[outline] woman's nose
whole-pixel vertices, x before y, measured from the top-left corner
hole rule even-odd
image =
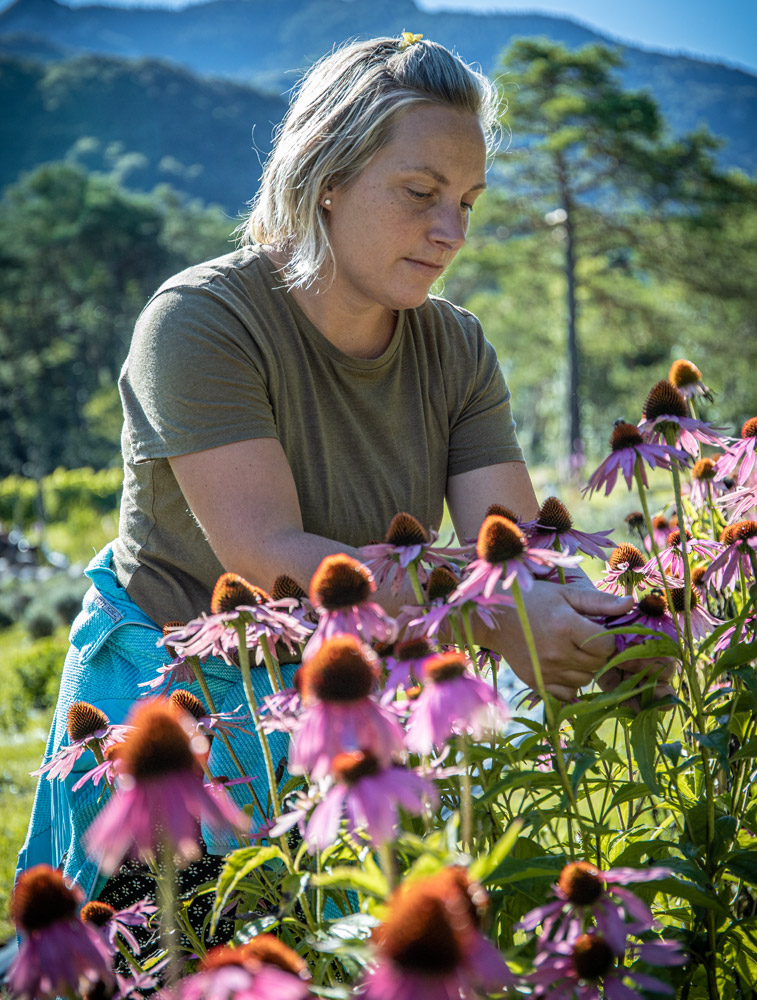
[[[456,204],[455,206],[440,206],[439,211],[435,213],[432,227],[429,236],[432,241],[449,249],[456,251],[460,249],[465,242],[468,226],[467,214]]]

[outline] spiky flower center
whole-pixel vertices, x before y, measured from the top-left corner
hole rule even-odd
[[[353,558],[345,554],[336,554],[323,559],[311,580],[310,597],[313,602],[328,611],[334,611],[355,606],[367,601],[375,590],[375,584],[368,568]]]
[[[668,531],[674,524],[677,524],[677,519],[673,518],[670,522],[664,515],[655,515],[652,520],[653,529],[657,531]]]
[[[285,599],[292,599],[301,600],[307,596],[306,591],[291,577],[285,574],[276,577],[273,584],[271,596],[274,601]]]
[[[437,872],[429,882],[430,889],[437,892],[444,900],[454,928],[465,930],[467,925],[472,924],[475,928],[480,928],[488,907],[488,895],[480,883],[470,879],[467,870],[461,865],[452,865]]]
[[[747,420],[743,425],[741,431],[741,439],[751,438],[757,438],[757,417],[754,417]]]
[[[116,912],[115,908],[109,904],[98,900],[91,900],[84,905],[80,913],[80,919],[100,927],[106,926]]]
[[[221,575],[215,585],[211,599],[211,612],[215,614],[232,612],[241,606],[252,606],[268,602],[270,598],[266,591],[252,584],[236,573],[226,572]]]
[[[397,547],[406,547],[427,544],[430,540],[429,534],[416,518],[406,512],[400,512],[393,517],[385,536],[385,542]]]
[[[675,529],[669,533],[666,542],[667,547],[681,546],[681,533],[680,529]],[[691,533],[687,528],[685,532],[687,542],[693,538],[692,537]]]
[[[705,574],[707,570],[707,566],[705,564],[701,564],[694,567],[691,571],[691,583],[695,586],[701,586],[703,583]]]
[[[135,728],[121,745],[122,749],[119,757],[123,771],[133,776],[138,781],[159,777],[172,773],[190,771],[195,767],[195,758],[190,746],[189,738],[173,711],[167,702],[155,699],[138,704],[133,711],[130,722]]]
[[[643,513],[639,511],[633,511],[625,516],[625,521],[631,531],[640,531],[644,526],[645,522]]]
[[[79,701],[72,704],[68,710],[67,719],[67,727],[70,740],[74,742],[90,737],[96,732],[108,728],[109,720],[103,711],[87,702]]]
[[[658,618],[663,616],[667,608],[667,603],[663,594],[659,589],[654,588],[638,602],[638,608],[645,616],[653,618]]]
[[[164,624],[162,628],[162,634],[164,639],[168,640],[173,632],[178,630],[184,627],[186,623],[178,621],[169,621]],[[175,655],[175,650],[170,642],[166,641],[165,647],[169,655]]]
[[[644,443],[641,433],[636,425],[624,422],[620,422],[615,424],[610,440],[610,447],[613,452],[639,446]]]
[[[380,764],[374,754],[367,750],[359,750],[348,752],[343,752],[336,755],[331,762],[331,771],[334,779],[350,786],[365,777],[378,775],[380,768]]]
[[[560,533],[569,531],[573,524],[571,516],[564,504],[557,498],[553,496],[546,499],[540,508],[538,516],[538,526],[547,528]]]
[[[525,549],[525,537],[522,532],[513,521],[499,515],[489,515],[484,521],[479,532],[477,543],[477,557],[495,565],[504,563],[521,555]]]
[[[189,691],[180,689],[172,692],[169,699],[169,703],[186,712],[198,720],[208,715],[208,711],[199,698]]]
[[[694,465],[692,471],[692,477],[697,480],[711,480],[715,478],[716,472],[715,462],[711,458],[705,457],[698,460]]]
[[[66,884],[61,874],[46,864],[38,864],[22,873],[15,887],[12,905],[12,915],[17,925],[27,934],[44,929],[57,922],[70,920],[75,917],[78,903],[77,895]]]
[[[567,900],[575,906],[590,906],[598,901],[605,889],[605,883],[601,876],[601,872],[593,865],[584,861],[567,864],[561,872],[558,883]]]
[[[246,946],[231,947],[226,945],[219,945],[209,950],[201,960],[201,967],[204,971],[228,967],[238,967],[243,968],[247,967],[246,958]],[[254,963],[255,968],[258,963]]]
[[[425,662],[423,669],[425,680],[435,683],[443,683],[460,677],[465,673],[466,667],[465,657],[461,654],[453,652],[439,654]]]
[[[723,531],[721,537],[721,541],[728,546],[738,542],[743,542],[757,535],[757,522],[750,520],[742,520],[726,527]]]
[[[394,651],[395,658],[401,662],[420,660],[432,654],[432,647],[427,639],[420,637],[403,641],[397,644]]]
[[[307,968],[306,961],[290,947],[270,933],[261,933],[243,946],[245,957],[253,958],[268,965],[272,965],[301,978],[305,976]]]
[[[575,942],[573,949],[573,961],[575,969],[580,978],[590,981],[597,981],[607,974],[613,967],[615,963],[615,957],[611,948],[599,934],[583,934]]]
[[[661,417],[668,416],[683,418],[690,416],[689,406],[684,396],[668,380],[661,380],[654,385],[648,395],[643,409],[644,417],[648,420],[655,420]]]
[[[500,516],[517,523],[518,519],[518,515],[509,508],[501,504],[493,503],[486,509],[485,517],[492,516]]]
[[[301,669],[303,673],[303,692],[306,697],[313,696],[324,702],[351,702],[367,697],[370,693],[376,680],[377,672],[370,654],[355,636],[339,635],[325,641],[311,658],[304,663]]]
[[[618,569],[622,564],[627,564],[629,568],[635,569],[639,569],[644,566],[646,561],[640,550],[635,546],[629,543],[622,543],[612,551],[608,561],[610,568],[614,570]]]
[[[685,588],[670,588],[670,597],[672,608],[676,613],[683,613],[685,610]],[[696,591],[692,590],[690,594],[690,610],[695,609],[699,603],[699,599]]]
[[[426,590],[429,601],[440,600],[444,599],[455,590],[459,582],[453,572],[445,567],[435,567],[430,573],[426,586]]]
[[[677,389],[699,383],[702,378],[702,372],[694,364],[684,359],[680,359],[672,363],[668,378],[670,383]]]
[[[453,972],[464,957],[459,936],[450,919],[450,914],[443,898],[428,889],[423,881],[411,884],[394,896],[388,921],[375,930],[375,938],[382,952],[395,964],[409,972],[439,976],[446,976]]]

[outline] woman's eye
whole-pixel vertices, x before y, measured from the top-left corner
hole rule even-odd
[[[474,210],[474,205],[469,203],[461,202],[461,208],[466,211],[471,214]]]
[[[407,188],[408,192],[410,196],[416,200],[421,201],[429,199],[432,193],[428,192],[419,191],[412,189]]]

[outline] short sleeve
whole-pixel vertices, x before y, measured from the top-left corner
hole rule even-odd
[[[251,438],[278,436],[259,351],[252,333],[225,303],[203,287],[175,287],[157,293],[139,317],[128,356],[118,382],[125,416],[123,444],[132,453],[124,457],[137,462],[191,453]]]
[[[473,367],[469,369],[458,410],[451,415],[448,467],[448,476],[458,475],[471,470],[505,462],[524,462],[524,456],[517,439],[515,422],[511,411],[510,396],[494,347],[487,341],[477,319],[467,313],[467,345]]]

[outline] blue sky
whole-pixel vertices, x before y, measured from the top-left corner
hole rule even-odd
[[[618,0],[537,0],[533,3],[508,0],[416,0],[419,6],[429,9],[467,9],[473,11],[519,11],[528,10],[572,17],[616,39],[663,51],[683,52],[729,63],[757,73],[757,0]],[[187,6],[188,0],[98,0],[120,6],[143,5],[173,7]],[[274,17],[277,4],[286,4],[289,0],[271,0],[271,12]],[[0,8],[7,6],[11,0],[0,0]],[[64,0],[72,6],[83,0]]]

